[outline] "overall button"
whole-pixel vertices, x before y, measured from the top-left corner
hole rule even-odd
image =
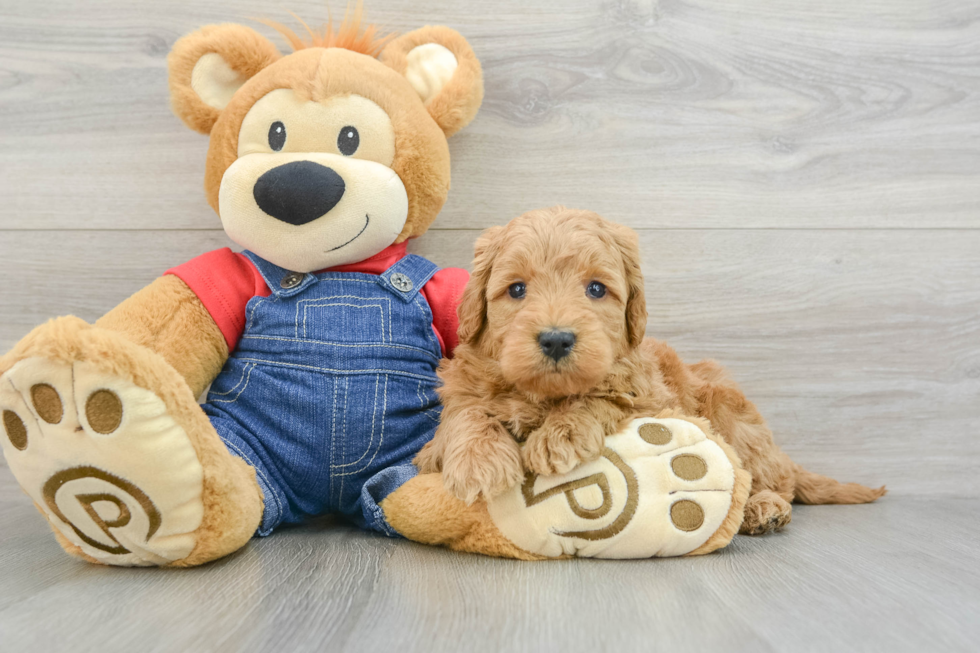
[[[397,289],[402,292],[408,292],[412,290],[414,286],[410,278],[406,275],[402,273],[395,273],[391,275],[390,280],[391,284]]]
[[[280,285],[283,289],[292,289],[299,285],[303,280],[304,275],[302,274],[293,272],[287,275],[281,280]]]

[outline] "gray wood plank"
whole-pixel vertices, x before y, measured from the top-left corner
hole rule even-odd
[[[390,28],[404,31],[425,22],[451,24],[471,39],[486,68],[487,100],[474,125],[454,140],[454,188],[442,219],[446,227],[487,227],[507,215],[558,202],[592,207],[636,226],[691,227],[979,227],[980,218],[980,3],[925,0],[850,2],[846,0],[750,8],[723,0],[599,2],[494,2],[492,11],[475,11],[471,4],[396,1],[369,5],[369,16]],[[185,130],[169,112],[164,57],[175,39],[201,24],[266,16],[288,19],[287,8],[315,21],[325,13],[321,1],[216,0],[205,5],[187,0],[135,4],[121,1],[23,3],[0,1],[0,168],[0,229],[192,229],[218,226],[200,190],[206,140]]]
[[[980,402],[980,238],[979,231],[656,230],[640,232],[651,318],[647,334],[668,340],[690,361],[712,356],[726,364],[770,421],[778,440],[798,461],[817,471],[874,485],[887,483],[894,493],[979,496],[980,486],[975,471],[980,461]],[[17,279],[0,293],[0,348],[7,349],[34,326],[52,316],[73,313],[90,322],[169,267],[202,252],[228,244],[222,232],[39,232],[9,232],[0,245],[0,278]],[[414,242],[411,248],[443,265],[469,266],[476,231],[435,231]]]
[[[128,570],[87,565],[64,556],[26,497],[10,493],[10,472],[0,468],[0,638],[5,652],[71,651],[272,651],[649,651],[972,651],[980,634],[980,552],[976,547],[980,500],[890,497],[870,506],[800,508],[784,533],[760,538],[737,537],[729,549],[700,559],[523,563],[455,553],[376,536],[330,520],[281,531],[218,563],[194,570]]]

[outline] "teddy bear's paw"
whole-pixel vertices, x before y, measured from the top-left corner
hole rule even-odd
[[[682,555],[696,551],[721,529],[732,506],[736,475],[734,466],[720,446],[708,438],[698,426],[684,419],[636,419],[621,432],[607,438],[601,459],[583,464],[566,474],[554,476],[527,475],[523,484],[487,503],[490,516],[502,534],[523,550],[548,557],[567,555],[610,558],[638,558]]]
[[[6,459],[17,481],[45,515],[69,551],[106,564],[129,566],[164,565],[187,557],[196,545],[196,534],[204,516],[202,466],[187,434],[169,414],[162,400],[152,392],[97,370],[91,363],[55,361],[37,357],[21,360],[0,378],[0,412],[2,419],[0,438]]]

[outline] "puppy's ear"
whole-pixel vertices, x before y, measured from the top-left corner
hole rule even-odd
[[[272,43],[256,31],[241,25],[225,24],[207,26],[178,40],[168,57],[169,79],[172,106],[175,114],[191,129],[207,134],[238,89],[261,70],[281,57]]]
[[[428,112],[448,137],[460,130],[474,118],[482,102],[484,92],[482,70],[480,63],[468,42],[457,32],[447,27],[429,26],[405,34],[390,42],[381,53],[380,60],[400,74],[404,75],[421,98]]]
[[[626,311],[627,336],[630,347],[636,347],[641,344],[645,336],[648,315],[645,297],[644,283],[640,267],[640,253],[637,232],[622,225],[613,225],[612,233],[623,260],[628,291]]]
[[[460,344],[472,344],[479,338],[485,328],[487,307],[486,291],[492,268],[493,261],[499,253],[504,227],[496,226],[485,231],[476,242],[472,274],[464,290],[457,312],[459,321],[458,336]]]

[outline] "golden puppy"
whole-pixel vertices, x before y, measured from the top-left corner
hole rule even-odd
[[[454,357],[441,366],[443,416],[434,438],[418,455],[415,462],[423,472],[441,471],[447,490],[466,501],[496,494],[522,480],[526,469],[539,474],[563,473],[600,455],[605,436],[615,433],[632,418],[672,409],[708,419],[715,431],[733,447],[754,479],[741,532],[759,534],[780,528],[791,520],[791,503],[865,503],[882,496],[886,490],[839,482],[804,470],[777,447],[763,418],[719,365],[711,360],[687,366],[668,345],[645,336],[647,316],[637,237],[632,230],[609,222],[592,212],[555,208],[529,212],[506,225],[487,230],[476,243],[474,270],[459,308],[459,344]]]

